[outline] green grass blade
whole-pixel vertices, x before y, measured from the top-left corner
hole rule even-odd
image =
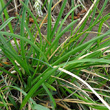
[[[4,13],[7,21],[8,18],[9,20],[9,16],[6,8],[4,8]],[[13,34],[13,29],[11,23],[8,24],[11,34],[12,32]],[[4,1],[2,0],[1,1],[2,7],[5,7]],[[12,1],[10,0],[6,6]],[[1,12],[2,12],[2,11],[1,10]]]
[[[51,2],[48,2],[48,17],[47,30],[47,39],[50,43],[52,39],[51,37],[50,39],[51,35],[50,37],[51,31],[51,10],[52,2],[54,0],[49,1]]]
[[[52,48],[55,44],[57,42],[58,42],[59,39],[70,27],[78,21],[76,20],[74,20],[74,21],[70,23],[67,27],[65,27],[59,35],[55,37],[55,39],[52,43],[50,47],[48,49],[46,53],[47,56],[48,53]]]
[[[60,58],[55,62],[51,65],[55,65],[59,63],[63,60],[64,62],[64,58],[66,60],[69,56],[74,54],[79,51],[80,51],[85,48],[88,44],[93,43],[99,39],[103,38],[108,35],[110,34],[110,31],[109,31],[104,34],[98,37],[96,37],[81,45],[70,51],[66,54]]]
[[[49,96],[53,107],[53,110],[55,110],[56,104],[56,103],[52,95],[52,94],[48,89],[44,83],[42,85],[45,90]]]
[[[50,110],[48,108],[41,105],[37,104],[36,103],[31,97],[28,101],[30,102],[30,100],[33,104],[31,106],[32,109],[35,110]],[[11,87],[21,92],[21,94],[22,92],[25,97],[26,95],[28,94],[21,89],[15,86],[8,86]]]
[[[46,79],[50,77],[50,75],[51,75],[58,69],[56,68],[54,69],[53,69],[47,72],[45,76],[41,77],[43,78],[39,80],[31,89],[28,93],[26,97],[24,99],[20,107],[21,110],[25,105],[29,99],[33,94],[41,85]]]
[[[0,31],[4,28],[6,27],[6,24],[7,26],[9,22],[15,18],[16,17],[11,17],[5,21],[0,27]]]
[[[19,39],[23,40],[30,44],[32,47],[33,45],[33,48],[41,53],[47,63],[48,61],[46,57],[42,51],[31,41],[27,39],[24,37],[22,37],[19,35],[6,32],[4,32],[0,31],[0,35],[1,34],[8,36],[12,36]]]
[[[30,71],[29,71],[27,62],[25,56],[24,42],[21,38],[20,44],[21,48],[21,53],[25,66],[27,69],[27,74],[31,75]],[[20,34],[23,38],[24,36],[24,27],[25,21],[24,23],[26,16],[26,8],[23,9],[23,10],[21,22],[20,29]],[[25,4],[28,5],[29,0],[25,0]]]
[[[57,28],[59,24],[59,22],[61,18],[63,12],[66,5],[67,0],[64,0],[61,8],[58,16],[55,24],[50,36],[51,36],[52,39],[54,35]]]

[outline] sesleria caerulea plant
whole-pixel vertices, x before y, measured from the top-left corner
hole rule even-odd
[[[79,5],[74,7],[74,3],[72,0],[72,6],[71,8],[64,18],[62,16],[66,6],[67,0],[59,0],[53,7],[53,1],[45,1],[45,8],[47,8],[47,12],[43,19],[38,24],[37,18],[31,11],[29,8],[29,0],[25,0],[23,3],[21,0],[22,8],[22,17],[18,16],[9,18],[5,7],[2,11],[1,9],[2,14],[4,13],[7,18],[1,15],[2,20],[2,24],[0,27],[0,47],[2,56],[0,58],[1,62],[0,63],[1,86],[0,91],[1,91],[0,100],[1,100],[0,105],[1,109],[12,109],[21,110],[25,109],[40,110],[46,110],[53,109],[51,110],[64,109],[79,109],[88,110],[93,109],[106,110],[110,109],[109,102],[110,102],[109,87],[107,84],[110,80],[109,71],[108,72],[110,62],[109,59],[109,54],[110,42],[109,37],[110,33],[109,29],[105,32],[103,32],[103,25],[109,26],[106,21],[110,18],[109,14],[102,16],[102,14],[108,2],[108,0],[104,2],[101,11],[97,7],[100,0],[94,0],[87,12],[80,20],[74,18],[74,10],[81,5]],[[53,9],[60,3],[61,7],[60,11],[54,23],[52,20]],[[16,19],[19,21],[19,25],[20,29],[18,34],[15,33],[12,27],[11,21]],[[42,6],[41,2],[35,1],[34,7],[38,10],[37,14],[43,15]],[[93,38],[88,41],[84,41],[92,32],[96,33]],[[30,15],[34,22],[30,27],[29,25],[29,19],[26,17]],[[41,26],[47,27],[46,35],[43,35]],[[99,24],[98,32],[93,32],[92,29]],[[71,14],[72,18],[70,23],[66,24],[66,21]],[[69,33],[62,43],[60,41],[66,33]],[[89,26],[85,30],[86,23],[90,20]],[[8,24],[10,32],[6,32],[6,28]],[[6,6],[4,2],[2,1],[2,7]],[[15,43],[14,47],[11,42],[13,40]],[[97,16],[95,14],[97,10],[99,12]],[[7,63],[4,63],[3,59],[7,60]],[[46,24],[42,23],[46,20]],[[39,7],[36,6],[39,4]]]

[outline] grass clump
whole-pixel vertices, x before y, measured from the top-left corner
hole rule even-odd
[[[53,1],[52,0],[49,2],[45,1],[43,7],[47,9],[46,15],[38,22],[39,17],[34,15],[32,10],[29,9],[29,0],[25,0],[24,2],[21,2],[22,7],[20,12],[22,16],[18,15],[15,17],[9,17],[9,13],[7,13],[6,6],[10,4],[10,1],[6,4],[1,0],[1,4],[2,8],[0,11],[0,16],[2,23],[0,27],[0,61],[1,59],[0,66],[0,93],[0,108],[6,110],[20,109],[21,110],[47,110],[51,109],[53,110],[57,109],[61,110],[65,109],[70,110],[77,110],[81,109],[86,110],[94,109],[101,110],[106,110],[110,109],[109,80],[110,82],[109,73],[109,69],[110,59],[109,61],[110,52],[109,54],[110,42],[109,37],[110,33],[109,26],[107,22],[110,17],[110,14],[108,13],[103,16],[104,8],[105,10],[108,0],[104,1],[102,8],[100,10],[97,8],[100,0],[94,0],[84,16],[79,19],[74,19],[75,17],[74,11],[82,6],[80,4],[76,6],[74,2],[71,3],[71,8],[68,12],[64,18],[62,17],[66,8],[67,0],[62,1],[62,0],[59,1],[53,5]],[[56,19],[53,21],[53,9],[59,5],[61,7]],[[16,25],[14,27],[11,21],[17,19]],[[70,15],[71,15],[71,22],[66,24]],[[97,32],[92,30],[98,25]],[[92,35],[94,37],[86,41],[87,38]],[[19,27],[19,31],[17,34],[16,32],[17,25]],[[45,35],[42,31],[42,27],[46,30]],[[33,22],[30,26],[30,16]],[[86,29],[86,25],[89,21],[89,25]],[[106,27],[107,31],[104,31],[104,26]],[[97,16],[96,14],[97,10],[98,12]],[[62,40],[64,36],[66,38]],[[9,32],[6,30],[9,29]]]

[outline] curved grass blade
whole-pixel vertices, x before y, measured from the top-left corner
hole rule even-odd
[[[57,28],[59,24],[59,22],[61,18],[63,12],[66,5],[67,0],[64,0],[61,8],[59,13],[55,24],[50,36],[51,36],[52,39],[54,35]]]
[[[21,37],[21,36],[16,34],[5,32],[0,31],[0,35],[1,34],[8,36],[12,36],[19,39],[23,40],[30,44],[32,47],[33,45],[33,48],[41,53],[47,63],[48,61],[46,57],[42,51],[31,41],[25,38],[26,37]]]
[[[110,106],[108,104],[104,99],[100,97],[98,93],[86,82],[82,79],[76,75],[62,68],[58,68],[58,70],[59,70],[73,77],[74,77],[80,81],[88,87],[98,98],[106,107],[110,110]],[[57,66],[54,66],[55,69]]]
[[[2,7],[5,7],[3,8],[6,19],[9,19],[9,17],[6,7],[11,1],[11,0],[8,2],[6,6],[5,5],[4,1],[2,0],[1,1]],[[9,23],[8,26],[10,30],[11,33],[13,33],[13,29],[11,23]],[[2,11],[1,12],[2,14]]]
[[[56,36],[54,41],[53,41],[51,45],[48,49],[46,53],[46,56],[48,54],[51,49],[59,39],[71,26],[77,22],[77,20],[76,20],[72,22],[67,26],[67,27],[63,29],[61,33],[57,36]]]
[[[7,26],[9,22],[15,18],[16,17],[11,17],[5,21],[0,27],[0,31],[1,30],[5,27],[6,27],[6,24]]]
[[[70,51],[66,54],[60,58],[55,62],[51,65],[55,65],[61,62],[62,60],[63,62],[65,58],[65,61],[69,56],[74,54],[77,53],[77,52],[82,50],[91,43],[93,43],[99,39],[103,38],[108,35],[110,35],[110,31],[109,31],[104,34],[94,38],[83,44]]]
[[[57,69],[57,68],[53,69],[49,70],[51,71],[47,71],[47,73],[34,85],[30,90],[27,95],[24,99],[20,107],[20,110],[22,110],[22,109],[25,105],[29,99],[41,85],[44,81],[50,77]]]
[[[45,90],[49,96],[53,107],[53,110],[55,110],[56,104],[56,103],[52,95],[52,93],[50,93],[50,92],[44,83],[42,85]]]
[[[48,108],[41,105],[37,104],[36,103],[31,97],[28,101],[30,100],[33,104],[31,106],[32,109],[35,110],[50,110]],[[28,94],[21,89],[15,86],[8,86],[18,90],[23,93],[24,97],[25,96]]]

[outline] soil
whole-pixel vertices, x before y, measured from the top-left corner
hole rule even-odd
[[[98,24],[95,26],[94,27],[91,31],[92,31],[95,33],[90,33],[86,39],[85,42],[91,39],[97,35],[97,34],[94,32],[98,32],[99,24]],[[110,7],[109,9],[110,5],[110,4],[107,4],[107,5],[103,13],[101,14],[104,16],[110,12]],[[102,31],[102,33],[104,33],[109,29],[106,25],[110,25],[110,18],[107,22],[105,26],[104,24]],[[60,42],[61,44],[70,34],[70,32],[67,32],[61,37]],[[44,35],[48,34],[47,33],[46,25],[42,27],[41,30],[42,34]],[[18,34],[20,33],[20,26],[18,23],[16,27],[15,33]],[[85,4],[87,8],[88,10],[91,4],[90,0],[87,0],[85,3]],[[13,10],[9,12],[9,16],[12,17],[12,16],[16,16],[15,13],[16,13],[15,10]],[[11,21],[12,25],[13,29],[14,28],[17,21],[17,19],[15,19]],[[67,21],[66,21],[64,26],[62,27],[65,28],[71,21],[72,20],[68,18]],[[84,29],[84,30],[88,28],[91,20],[91,18],[88,19],[90,20],[88,20]],[[82,17],[81,15],[78,19],[80,20],[73,26],[75,28],[80,21],[84,15]],[[99,10],[102,6],[101,3],[105,1],[103,0],[101,0],[100,4],[99,5]],[[9,11],[11,9],[13,4],[11,4],[8,8]],[[6,28],[8,32],[8,25]],[[0,26],[2,24],[0,20]],[[31,26],[32,24],[33,23],[28,24]],[[82,35],[82,38],[80,40],[82,39],[84,35]],[[20,9],[20,8],[21,7],[17,8]],[[97,14],[96,15],[97,17]]]

